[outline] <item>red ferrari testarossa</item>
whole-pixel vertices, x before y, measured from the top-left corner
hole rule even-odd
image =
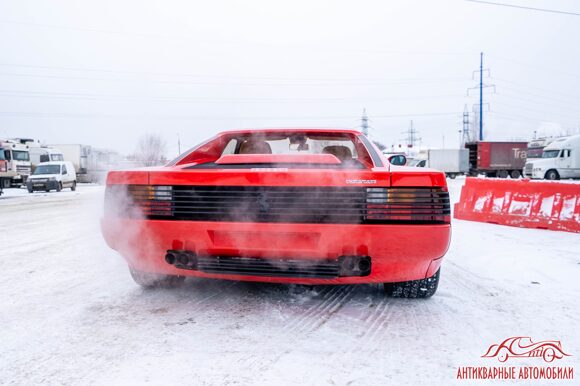
[[[421,298],[432,296],[437,288],[441,263],[450,241],[450,204],[444,173],[434,170],[401,166],[405,157],[397,155],[388,159],[359,131],[338,129],[264,129],[223,132],[183,154],[165,166],[108,173],[102,231],[108,244],[125,258],[135,282],[146,287],[178,285],[186,276],[222,279],[286,283],[327,284],[384,283],[388,295],[400,297]]]

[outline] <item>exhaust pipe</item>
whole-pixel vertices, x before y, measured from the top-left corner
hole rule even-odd
[[[191,251],[186,251],[168,250],[165,256],[165,261],[169,264],[175,266],[176,268],[193,270],[197,269],[197,257],[195,253]]]
[[[169,251],[168,251],[165,256],[165,260],[168,264],[173,265],[175,264],[176,260],[176,256],[173,252]]]
[[[339,262],[340,272],[339,276],[343,277],[354,276],[366,276],[370,275],[372,265],[370,256],[341,256],[338,258]]]
[[[370,257],[366,256],[364,257],[360,257],[358,260],[358,265],[357,267],[360,272],[365,274],[366,275],[370,274],[371,264]]]

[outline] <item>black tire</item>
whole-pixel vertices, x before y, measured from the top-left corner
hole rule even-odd
[[[71,191],[75,191],[76,189],[76,181],[73,181],[73,182],[71,186]]]
[[[507,178],[509,176],[509,172],[506,170],[500,170],[499,172],[498,170],[497,177],[500,178]]]
[[[33,193],[33,189],[31,188],[29,188],[27,189],[29,193]]]
[[[455,173],[452,173],[448,174],[448,176],[450,179],[454,179],[456,178],[456,174]]]
[[[57,185],[56,190],[58,192],[60,192],[62,189],[62,184],[60,181]]]
[[[178,276],[159,274],[143,272],[131,269],[130,268],[130,273],[134,281],[138,284],[144,288],[174,288],[180,285],[184,282],[185,278],[184,276]]]
[[[518,170],[512,170],[510,173],[510,177],[513,179],[517,179],[521,177],[522,173]]]
[[[436,293],[438,286],[440,275],[440,268],[433,276],[429,278],[405,282],[389,283],[384,283],[385,295],[396,298],[410,298],[414,299],[423,298],[428,298],[432,296]]]
[[[559,174],[556,170],[550,169],[552,170],[548,170],[545,175],[545,179],[550,180],[559,180],[560,178]]]

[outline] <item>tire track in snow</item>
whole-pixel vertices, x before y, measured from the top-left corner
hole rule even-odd
[[[346,303],[355,290],[356,286],[332,286],[334,287],[322,294],[322,301],[312,308],[294,320],[284,328],[286,333],[278,336],[275,340],[268,343],[269,348],[277,348],[277,351],[273,353],[269,358],[267,352],[260,355],[253,354],[252,356],[242,358],[237,362],[245,367],[253,368],[263,373],[266,370],[272,365],[279,361],[283,356],[292,352],[298,340],[302,339],[318,329],[329,321]],[[312,300],[317,300],[317,296]]]

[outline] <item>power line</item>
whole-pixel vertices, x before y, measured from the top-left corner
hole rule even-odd
[[[0,116],[11,117],[44,118],[103,118],[126,119],[149,119],[172,120],[267,120],[293,120],[300,119],[321,120],[344,119],[352,119],[352,116],[244,116],[206,116],[184,115],[158,114],[122,114],[100,113],[50,113],[34,112],[12,111],[0,111]],[[410,113],[386,115],[378,115],[377,118],[398,118],[422,116],[458,116],[457,112],[440,113]]]
[[[542,88],[521,83],[511,81],[503,78],[499,78],[494,76],[492,79],[512,85],[517,88],[530,89],[540,91],[547,93],[556,94],[565,98],[570,99],[568,98],[580,99],[580,94],[575,94],[558,91],[554,91],[553,89]],[[501,87],[506,87],[505,85]],[[511,88],[510,86],[506,88]]]
[[[492,5],[499,6],[515,8],[529,10],[544,12],[571,15],[576,16],[580,16],[580,13],[565,11],[556,10],[543,8],[539,8],[509,4],[493,2],[488,1],[476,0],[465,0],[465,1],[484,4],[488,5]]]
[[[493,55],[488,55],[498,60],[503,61],[514,64],[531,69],[544,73],[547,71],[564,75],[578,79],[580,79],[580,77],[577,73],[562,71],[562,68],[553,68],[531,64],[508,58],[492,54]],[[574,62],[574,67],[576,64]]]
[[[326,86],[330,83],[336,82],[341,85],[355,83],[367,84],[382,83],[391,83],[395,84],[404,83],[427,83],[450,82],[464,82],[469,79],[459,77],[429,78],[347,78],[285,77],[263,76],[235,76],[231,75],[227,76],[221,75],[181,73],[157,72],[123,70],[80,67],[56,66],[4,63],[0,63],[0,66],[33,69],[85,72],[97,72],[130,75],[148,76],[157,76],[175,78],[201,78],[205,83],[207,78],[226,80],[278,81],[293,82],[315,82],[316,85],[320,84]],[[11,76],[50,77],[66,79],[111,80],[125,80],[117,78],[95,78],[76,76],[71,77],[60,75],[31,74],[13,73],[6,73],[6,75]],[[162,81],[162,83],[174,83],[172,82]],[[184,83],[181,80],[176,83]],[[261,83],[251,83],[261,85]]]
[[[11,90],[4,90],[0,89],[0,97],[28,98],[43,99],[58,99],[114,101],[124,100],[137,101],[162,101],[184,103],[252,103],[256,102],[267,103],[285,103],[289,102],[300,103],[310,103],[314,102],[333,103],[344,103],[356,101],[413,100],[424,100],[448,98],[455,99],[465,98],[463,95],[455,95],[451,94],[441,95],[399,96],[355,97],[318,97],[302,98],[264,97],[260,98],[256,97],[241,97],[237,98],[227,97],[210,97],[204,96],[196,97],[187,96],[183,97],[177,96],[154,96],[132,95],[106,94],[80,93],[49,92]]]
[[[238,46],[243,42],[232,40],[216,40],[212,41],[208,40],[195,39],[189,36],[181,35],[162,35],[150,33],[129,31],[110,30],[95,28],[57,25],[23,21],[7,20],[0,20],[0,24],[5,24],[50,29],[69,31],[75,31],[93,33],[98,33],[112,35],[124,35],[150,39],[175,40],[179,40],[202,43],[215,44],[216,41],[222,44]],[[359,53],[366,53],[388,55],[438,55],[463,56],[472,55],[472,52],[431,51],[411,51],[379,50],[360,48],[342,48],[323,46],[286,45],[260,43],[262,44],[253,44],[254,46],[284,49],[289,49],[308,50],[338,52]]]
[[[568,110],[569,112],[568,114],[564,112],[551,112],[547,110],[538,109],[523,107],[514,104],[502,102],[494,101],[494,103],[511,109],[529,111],[529,112],[542,115],[546,117],[550,116],[555,117],[561,118],[568,117],[564,119],[577,119],[580,123],[580,113],[576,110]]]
[[[534,103],[546,107],[552,107],[560,109],[578,111],[578,104],[573,101],[565,100],[560,100],[558,99],[540,95],[522,92],[508,88],[508,90],[514,91],[514,94],[510,93],[505,94],[505,91],[495,94],[499,96],[528,103]],[[533,98],[539,98],[545,100],[543,101],[539,100]],[[546,101],[551,101],[556,103],[546,103]]]
[[[492,111],[488,114],[504,119],[510,119],[519,121],[524,122],[526,121],[531,122],[540,122],[547,121],[547,119],[543,118],[535,118],[528,116],[515,115],[515,114],[500,112]],[[568,124],[577,124],[579,120],[569,119],[567,121]]]

